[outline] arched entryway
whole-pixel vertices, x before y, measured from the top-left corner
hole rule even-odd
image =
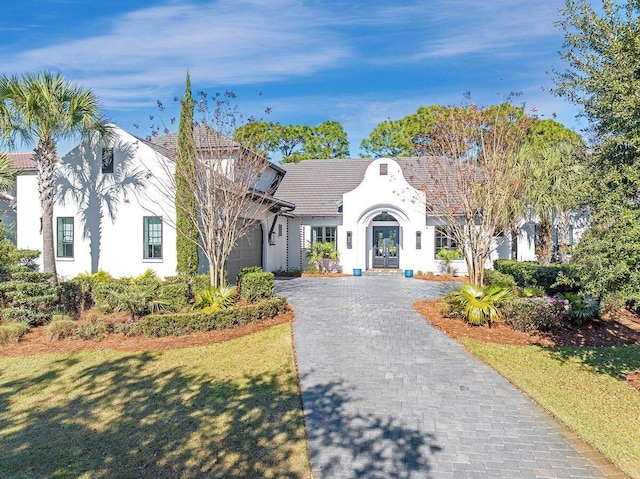
[[[399,261],[400,249],[399,245],[400,237],[400,226],[396,218],[386,211],[383,211],[371,220],[372,240],[372,268],[382,268],[395,269],[399,268]]]

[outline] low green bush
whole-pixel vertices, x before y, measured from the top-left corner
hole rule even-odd
[[[259,266],[250,266],[248,267],[244,267],[237,273],[236,278],[236,285],[240,290],[241,286],[242,280],[245,275],[251,273],[256,273],[263,272],[263,269]]]
[[[99,341],[105,338],[107,335],[115,332],[115,326],[113,322],[103,317],[91,319],[88,323],[77,323],[77,327],[75,333],[75,337],[82,339],[89,340]]]
[[[2,319],[10,321],[14,321],[27,323],[30,314],[27,310],[20,308],[7,307],[2,310]]]
[[[287,300],[283,297],[273,297],[253,304],[225,309],[221,309],[208,313],[199,312],[168,314],[154,314],[143,317],[136,324],[140,332],[148,336],[160,337],[174,335],[182,335],[195,332],[226,329],[273,317],[286,310]]]
[[[13,322],[9,323],[0,325],[0,345],[6,345],[14,343],[19,341],[22,336],[29,330],[29,326],[27,324],[20,322]]]
[[[515,279],[509,274],[503,273],[499,271],[487,269],[484,272],[484,282],[486,286],[498,286],[496,287],[515,289],[517,285]]]
[[[544,297],[516,297],[504,302],[502,306],[502,310],[505,321],[515,329],[521,331],[528,332],[538,330],[544,331],[558,326],[571,318],[571,308],[568,300],[546,296]]]
[[[241,282],[240,295],[242,299],[248,302],[253,302],[262,299],[270,298],[274,295],[275,287],[274,277],[273,273],[259,271],[261,272],[252,272],[244,275]]]
[[[67,338],[75,336],[78,328],[78,324],[76,321],[67,319],[59,319],[61,320],[52,321],[46,328],[46,335],[49,340],[58,340]]]
[[[162,304],[165,310],[174,312],[178,312],[187,306],[192,298],[191,288],[187,282],[175,282],[177,283],[164,282],[159,287],[157,293],[158,299]]]
[[[501,273],[511,275],[514,279],[519,287],[523,288],[528,287],[540,287],[544,290],[546,294],[552,295],[565,292],[574,292],[575,286],[568,287],[568,285],[562,284],[556,284],[561,273],[566,277],[571,276],[569,265],[561,265],[541,266],[535,262],[521,262],[513,260],[502,259],[494,261],[494,269]]]
[[[83,311],[91,307],[92,303],[91,292],[90,288],[80,280],[76,279],[62,282],[58,285],[58,304],[66,314],[76,317]]]
[[[597,318],[599,313],[599,305],[597,301],[589,295],[574,293],[566,293],[560,296],[569,302],[571,307],[570,319],[577,324],[580,325],[586,322]]]

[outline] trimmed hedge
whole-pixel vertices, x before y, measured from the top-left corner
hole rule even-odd
[[[494,269],[501,273],[511,275],[515,280],[518,286],[523,288],[528,287],[541,287],[547,294],[552,295],[559,293],[569,292],[566,286],[556,285],[556,281],[561,273],[566,276],[570,276],[569,265],[561,265],[541,266],[535,262],[522,262],[504,259],[494,261]]]
[[[495,270],[486,269],[484,272],[484,281],[486,286],[497,286],[503,288],[507,288],[514,289],[517,285],[515,279],[510,274],[506,274]]]
[[[259,300],[273,297],[275,289],[274,274],[269,272],[258,271],[254,272],[250,272],[243,275],[240,285],[240,297],[247,302],[254,302]]]
[[[154,314],[143,317],[137,323],[137,329],[142,333],[148,336],[162,337],[173,335],[181,335],[198,332],[227,329],[273,317],[286,310],[287,300],[283,297],[273,297],[254,304],[223,309],[208,313],[197,312],[193,313],[159,314]]]

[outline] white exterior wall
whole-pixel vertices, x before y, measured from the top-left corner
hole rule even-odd
[[[427,271],[432,262],[424,252],[428,245],[424,193],[412,187],[405,179],[399,165],[393,159],[383,158],[372,162],[367,169],[363,180],[357,188],[343,195],[343,227],[338,230],[338,247],[344,272],[350,273],[355,267],[364,270],[372,268],[373,256],[373,243],[372,218],[385,211],[397,219],[400,229],[399,248],[399,268]],[[416,249],[416,231],[422,233],[422,249]],[[347,231],[352,232],[352,249],[347,248]],[[387,175],[380,175],[380,164],[387,164]]]
[[[160,186],[170,184],[171,167],[157,152],[117,127],[112,146],[114,153],[114,173],[101,173],[101,147],[93,148],[86,142],[75,148],[62,158],[58,168],[59,175],[56,181],[57,191],[68,192],[67,196],[59,195],[54,206],[54,247],[57,240],[57,217],[74,217],[74,258],[56,258],[57,271],[61,278],[70,278],[82,273],[90,273],[103,270],[116,277],[138,275],[150,268],[161,277],[175,274],[176,269],[175,232],[175,212],[170,199]],[[42,236],[40,232],[40,209],[35,175],[21,175],[18,179],[18,247],[42,250]],[[162,232],[162,259],[143,259],[143,220],[144,216],[159,216],[163,217]],[[132,189],[126,192],[116,185],[138,183],[137,192]],[[109,217],[107,203],[111,204],[114,215],[114,221]],[[73,190],[81,195],[76,199],[72,195]]]
[[[41,210],[38,192],[37,175],[33,172],[18,175],[16,179],[16,199],[17,209],[16,232],[16,241],[18,248],[25,249],[32,249],[42,251],[42,235],[40,231],[40,226]]]

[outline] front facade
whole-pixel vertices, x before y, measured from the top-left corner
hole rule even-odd
[[[458,248],[447,233],[447,223],[427,212],[426,197],[434,189],[417,158],[381,159],[310,160],[278,167],[271,164],[259,181],[269,185],[268,207],[247,213],[246,217],[255,223],[248,234],[235,247],[227,263],[228,279],[232,283],[239,268],[258,264],[268,271],[304,270],[309,266],[306,253],[313,242],[330,242],[337,246],[342,272],[351,273],[355,270],[408,270],[442,273],[445,265],[435,257],[440,248]],[[60,160],[56,177],[57,201],[54,208],[54,228],[58,274],[64,278],[103,270],[114,276],[137,276],[149,268],[161,277],[176,275],[176,248],[175,209],[169,185],[173,185],[172,136],[164,141],[146,141],[118,129],[109,148],[83,142]],[[18,247],[42,250],[36,170],[26,169],[18,176],[16,193],[17,213],[16,239]],[[535,225],[523,222],[517,242],[518,260],[535,260]],[[513,251],[510,237],[495,238],[495,250],[491,259],[510,257]],[[466,263],[461,259],[452,263],[454,274],[466,274]],[[201,259],[201,272],[206,272],[206,263]]]
[[[293,218],[288,220],[288,245],[287,268],[304,269],[308,266],[306,253],[311,243],[319,241],[336,243],[340,258],[340,264],[345,273],[352,273],[354,269],[367,270],[412,270],[439,274],[445,271],[444,262],[436,258],[438,251],[444,248],[452,249],[460,247],[449,237],[446,221],[427,212],[427,194],[438,194],[438,187],[432,179],[438,174],[424,169],[427,163],[418,158],[379,159],[308,160],[295,164],[282,165],[287,173],[278,191],[278,195],[296,204]],[[523,220],[514,246],[509,236],[495,238],[492,253],[487,265],[492,268],[492,260],[510,258],[514,249],[519,261],[534,261],[537,230],[533,222]],[[467,273],[464,258],[452,262],[453,274],[463,275]],[[571,230],[571,238],[577,240],[585,225]]]

